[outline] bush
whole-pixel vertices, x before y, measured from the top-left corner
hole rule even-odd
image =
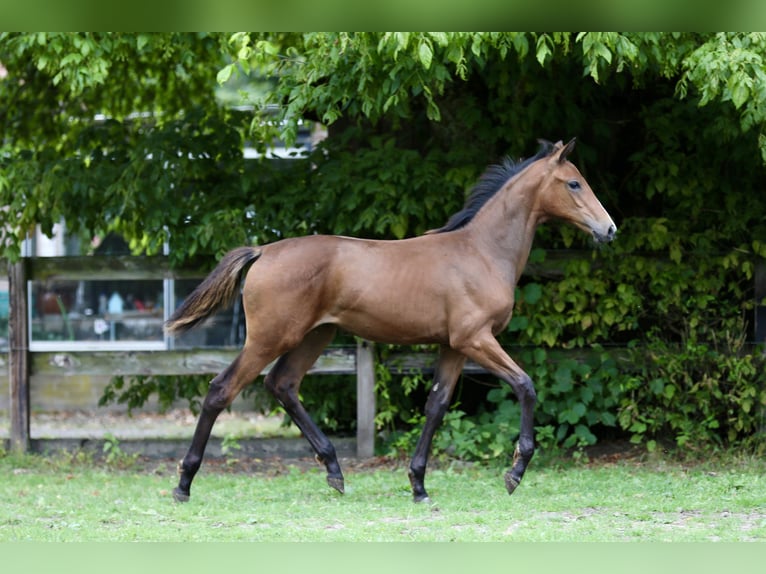
[[[720,348],[705,342],[688,341],[673,344],[656,337],[649,345],[632,351],[632,370],[623,377],[619,416],[620,427],[630,432],[632,442],[646,442],[650,449],[655,448],[657,440],[668,438],[680,447],[700,448],[710,446],[728,447],[740,445],[753,445],[763,431],[766,412],[766,359],[762,353],[746,353],[742,340],[738,338],[725,340]]]

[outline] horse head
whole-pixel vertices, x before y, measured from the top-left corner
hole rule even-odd
[[[554,144],[550,153],[541,163],[546,171],[538,196],[538,210],[541,214],[541,220],[552,218],[564,220],[591,234],[597,242],[607,242],[613,240],[617,229],[615,223],[599,201],[588,183],[577,168],[567,158],[574,148],[575,142],[574,138],[565,145],[560,141]]]

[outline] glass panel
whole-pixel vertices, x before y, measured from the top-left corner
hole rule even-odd
[[[52,281],[31,281],[30,293],[31,342],[164,342],[163,326],[163,280],[136,281],[130,280],[101,280],[79,281],[56,280]]]
[[[240,296],[231,308],[224,310],[210,318],[200,327],[176,337],[174,344],[175,348],[222,347],[239,347],[244,343],[245,325]],[[173,281],[175,285],[174,294],[176,306],[180,305],[186,296],[199,284],[202,280],[177,280]]]

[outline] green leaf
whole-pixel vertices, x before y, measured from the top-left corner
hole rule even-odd
[[[236,65],[230,64],[220,70],[217,74],[216,79],[219,84],[223,84],[227,82],[230,78]]]
[[[514,315],[511,319],[508,326],[508,330],[512,332],[517,331],[523,331],[528,327],[529,323],[529,318],[525,316],[519,315]]]
[[[137,37],[136,41],[136,45],[139,52],[143,50],[144,47],[148,44],[149,40],[149,36],[145,34],[139,34]]]
[[[581,424],[577,424],[574,429],[574,434],[582,441],[589,445],[593,445],[597,442],[597,438],[591,431],[587,426]]]
[[[449,43],[449,39],[447,33],[441,32],[430,32],[429,34],[437,43],[441,47],[446,47]]]
[[[540,65],[544,65],[547,58],[551,56],[552,52],[548,44],[547,35],[541,35],[537,41],[536,54],[536,58]]]
[[[426,70],[431,67],[433,56],[433,52],[431,46],[429,42],[424,40],[419,44],[418,54],[420,61]]]
[[[561,394],[568,392],[573,388],[572,370],[567,364],[561,364],[554,373],[554,377],[555,384],[553,385],[551,390]]]
[[[734,105],[737,109],[741,108],[744,103],[747,102],[750,97],[750,91],[746,85],[741,82],[737,82],[731,90],[731,98]]]
[[[524,302],[533,305],[537,303],[542,296],[543,290],[541,285],[537,283],[527,283],[523,288],[523,296]]]
[[[407,218],[404,216],[394,219],[391,225],[391,231],[397,239],[401,239],[406,236],[407,228]]]
[[[615,426],[616,422],[616,418],[613,413],[606,411],[602,411],[600,415],[601,422],[606,426]]]
[[[256,49],[264,52],[269,55],[274,56],[278,55],[279,51],[279,47],[275,44],[268,41],[262,40],[257,42],[256,43]]]
[[[576,422],[576,420],[580,420],[587,412],[587,408],[585,404],[579,402],[572,405],[571,412],[576,419],[570,422]]]

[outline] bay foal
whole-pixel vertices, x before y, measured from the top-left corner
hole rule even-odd
[[[466,358],[475,361],[512,387],[521,405],[521,428],[511,467],[504,476],[509,494],[517,488],[534,453],[534,408],[537,396],[530,377],[508,356],[494,337],[508,325],[514,305],[514,289],[526,263],[538,224],[552,218],[568,221],[602,242],[614,239],[616,226],[576,167],[567,158],[574,146],[574,139],[566,144],[544,142],[538,154],[519,163],[509,162],[489,168],[469,196],[464,207],[441,228],[413,238],[385,241],[321,235],[287,239],[261,246],[237,248],[225,255],[221,262],[169,318],[166,326],[168,333],[181,333],[198,325],[218,310],[232,303],[241,290],[247,326],[245,343],[237,359],[210,383],[188,452],[179,467],[180,479],[173,496],[179,501],[189,500],[192,481],[201,464],[211,430],[219,413],[274,360],[278,360],[265,379],[265,384],[289,414],[326,467],[328,484],[343,493],[344,480],[334,447],[307,412],[298,397],[301,379],[340,328],[371,341],[399,344],[439,344],[440,351],[434,379],[425,407],[426,421],[410,465],[409,474],[414,501],[428,500],[424,480],[432,439],[445,414]]]

